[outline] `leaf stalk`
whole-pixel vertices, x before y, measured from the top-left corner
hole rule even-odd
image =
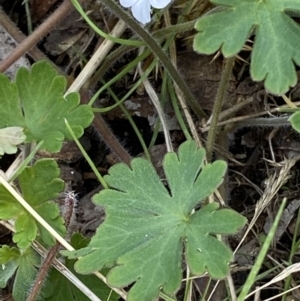
[[[234,65],[235,57],[231,57],[226,60],[225,67],[222,73],[221,81],[220,82],[214,104],[212,115],[211,125],[208,134],[206,147],[207,151],[207,158],[208,162],[210,162],[212,158],[212,156],[213,148],[217,131],[219,117],[221,110],[222,105],[225,98],[228,85],[231,76],[232,70]]]

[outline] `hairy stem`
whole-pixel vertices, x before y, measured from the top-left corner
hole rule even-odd
[[[40,293],[43,284],[46,278],[48,272],[51,267],[53,262],[60,247],[60,244],[57,242],[49,251],[43,262],[42,266],[41,266],[34,283],[29,296],[28,297],[26,301],[35,301],[38,297]],[[67,230],[70,224],[72,214],[73,215],[76,198],[76,195],[72,192],[67,192],[69,193],[65,193],[65,198],[64,203],[65,211],[63,215],[65,221],[65,225]]]
[[[18,45],[12,53],[3,60],[0,64],[0,73],[6,70],[15,62],[22,56],[38,43],[39,40],[41,39],[54,27],[69,14],[72,8],[72,3],[68,0],[64,0],[62,4],[56,9],[54,13],[45,20],[38,28],[33,31],[31,35],[30,35]]]
[[[96,113],[94,119],[93,124],[95,128],[99,134],[108,146],[117,156],[121,161],[129,165],[132,158],[129,154],[121,144],[116,137],[109,128],[105,121],[101,115],[102,114]]]
[[[41,266],[34,283],[29,295],[26,301],[33,301],[37,300],[44,282],[47,276],[47,274],[52,265],[52,263],[59,249],[60,245],[57,241],[56,245],[51,248],[48,253],[43,262],[42,266]]]
[[[217,130],[217,126],[221,109],[223,101],[226,95],[226,92],[232,71],[234,65],[235,57],[231,57],[233,58],[228,58],[226,61],[224,71],[223,69],[221,80],[218,89],[216,98],[214,104],[212,115],[212,119],[210,129],[208,133],[207,143],[206,146],[207,154],[207,158],[208,162],[210,162],[212,158],[212,156],[213,148]]]
[[[27,38],[11,20],[6,14],[0,7],[0,24],[16,42],[20,43],[19,44]],[[49,59],[38,47],[34,46],[31,49],[27,50],[26,54],[27,54],[35,61],[45,60],[51,64],[58,72],[59,74],[64,75],[65,75],[63,71],[50,60]]]

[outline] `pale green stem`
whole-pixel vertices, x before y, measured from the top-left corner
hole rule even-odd
[[[142,136],[139,130],[131,116],[127,110],[122,103],[118,106],[120,106],[120,108],[130,123],[134,131],[140,142],[144,152],[145,157],[150,161],[151,161],[151,158],[148,149]],[[109,87],[107,89],[116,102],[120,102],[119,101],[117,97]],[[120,101],[122,102],[124,99],[124,98]]]
[[[144,59],[149,56],[150,52],[146,50],[131,62],[118,74],[108,82],[103,85],[95,94],[91,99],[88,104],[91,105],[96,101],[100,94],[114,83],[120,79],[125,75],[131,70],[135,68],[136,65]],[[95,107],[94,112],[99,112],[104,113],[118,106],[118,104],[114,104],[114,105],[108,108],[96,108]],[[126,93],[126,98],[122,97],[125,101],[129,95],[127,94]],[[130,91],[135,91],[131,89]]]
[[[299,239],[297,242],[297,239],[300,227],[300,209],[298,209],[298,213],[295,228],[292,243],[292,245],[289,256],[289,260],[288,262],[290,266],[293,262],[292,261],[295,254],[298,249],[299,245]],[[284,287],[283,291],[287,291],[290,287],[290,285],[292,278],[290,274],[285,280],[284,283]],[[285,301],[287,297],[287,294],[283,295],[282,301]]]
[[[190,134],[182,117],[178,104],[175,94],[174,88],[172,85],[170,81],[169,81],[168,85],[168,89],[171,99],[175,114],[178,122],[187,140],[192,140],[192,138]]]
[[[79,13],[92,29],[98,34],[105,39],[111,41],[115,43],[126,45],[135,46],[143,46],[146,44],[145,43],[141,41],[133,40],[121,39],[105,33],[96,26],[84,11],[81,6],[79,2],[76,0],[70,0],[73,5]]]
[[[27,25],[28,35],[32,33],[33,29],[32,31],[32,23],[30,9],[29,4],[29,0],[25,0],[23,3],[25,7],[26,14],[27,20]]]
[[[246,297],[251,288],[255,282],[256,277],[263,263],[265,257],[268,251],[275,234],[278,225],[285,206],[286,204],[286,197],[282,202],[275,219],[271,228],[263,244],[260,252],[257,257],[256,261],[250,272],[246,281],[239,296],[238,295],[237,301],[242,301],[246,300]]]
[[[206,114],[201,107],[182,78],[177,71],[168,57],[165,53],[157,43],[153,37],[132,18],[112,0],[101,0],[101,2],[111,9],[113,13],[125,22],[141,39],[147,43],[147,45],[159,59],[174,81],[178,86],[185,96],[189,104],[197,115],[201,118],[205,118]]]
[[[73,139],[77,145],[80,150],[80,151],[86,160],[97,177],[99,181],[105,189],[107,189],[109,188],[101,174],[100,174],[98,170],[91,159],[89,157],[85,150],[80,143],[71,127],[66,119],[65,118],[65,123],[67,128]]]
[[[210,128],[208,134],[206,146],[207,154],[207,158],[208,162],[210,162],[212,158],[212,156],[213,148],[217,131],[217,126],[221,109],[223,102],[224,99],[226,95],[226,92],[231,75],[232,71],[234,65],[235,57],[231,57],[226,60],[225,67],[222,73],[222,75],[220,83],[218,88],[217,95],[215,100],[212,114],[212,118]]]

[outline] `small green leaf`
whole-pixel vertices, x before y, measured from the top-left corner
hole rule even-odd
[[[16,217],[23,210],[21,205],[15,199],[6,189],[3,185],[0,185],[0,219],[4,220],[8,220]]]
[[[228,262],[232,261],[232,252],[227,246],[220,241],[214,238],[211,234],[230,234],[236,232],[246,220],[236,212],[229,209],[216,210],[220,207],[218,203],[212,203],[205,206],[200,210],[191,216],[190,222],[191,226],[187,228],[186,237],[187,242],[186,247],[186,256],[189,267],[190,266],[192,273],[198,275],[203,274],[206,269],[213,278],[223,278],[228,272]],[[198,233],[202,233],[201,237]]]
[[[7,285],[10,278],[14,275],[16,270],[18,267],[17,263],[13,261],[11,261],[4,265],[0,266],[0,288],[5,288]],[[0,250],[1,252],[1,248]]]
[[[12,248],[6,245],[4,245],[0,250],[0,265],[4,265],[11,261],[12,261],[20,257],[21,254],[20,249],[13,247]]]
[[[60,171],[55,161],[51,159],[38,160],[32,167],[26,167],[18,178],[20,188],[24,199],[35,209],[37,213],[47,221],[59,234],[64,235],[65,232],[64,221],[60,214],[58,205],[52,201],[57,198],[59,194],[64,189],[64,183],[59,177]],[[16,242],[19,248],[25,249],[29,247],[31,243],[36,237],[39,229],[39,231],[41,238],[47,245],[55,245],[55,239],[39,224],[35,220],[1,184],[0,186],[0,219],[7,220],[7,219],[16,218],[15,225],[16,232],[13,237],[13,241]]]
[[[203,166],[205,154],[204,149],[198,149],[195,142],[189,141],[180,146],[178,154],[172,153],[166,154],[163,163],[164,170],[169,184],[170,193],[160,179],[152,165],[146,159],[138,158],[132,160],[131,168],[124,164],[118,164],[112,167],[105,179],[109,186],[114,189],[105,189],[94,197],[94,203],[105,207],[106,217],[105,221],[99,228],[88,246],[76,252],[63,252],[67,254],[84,256],[75,264],[75,269],[81,273],[89,273],[100,270],[104,267],[113,267],[107,277],[109,285],[123,287],[135,282],[128,294],[128,301],[148,301],[156,299],[161,287],[166,294],[172,294],[179,288],[182,277],[182,265],[181,260],[184,247],[186,251],[186,260],[192,272],[196,274],[201,274],[207,271],[212,277],[219,278],[225,277],[229,270],[228,264],[232,259],[232,252],[224,243],[216,239],[215,234],[226,234],[235,233],[245,222],[245,218],[230,209],[219,209],[218,203],[214,203],[204,206],[193,214],[194,207],[211,194],[221,184],[226,168],[225,162],[219,161]]]
[[[300,111],[298,111],[294,113],[289,117],[289,121],[290,121],[293,128],[298,132],[300,132]]]
[[[300,39],[300,26],[288,16],[285,12],[290,11],[300,13],[299,2],[294,0],[224,0],[211,0],[212,3],[220,6],[216,9],[200,18],[196,23],[195,28],[200,32],[195,36],[194,43],[194,48],[197,52],[207,54],[212,54],[220,49],[226,58],[236,55],[241,50],[247,39],[253,33],[256,35],[253,47],[251,61],[251,67],[250,69],[253,80],[258,81],[265,80],[265,85],[266,89],[273,93],[278,95],[287,92],[291,86],[295,85],[297,81],[297,77],[294,64],[300,66],[300,53],[299,49]]]
[[[17,244],[19,248],[25,249],[29,247],[32,241],[36,238],[37,234],[37,226],[35,221],[28,213],[24,212],[24,213],[19,214],[16,220],[15,224],[15,228],[16,232],[13,237],[13,241]]]
[[[0,155],[2,155],[5,153],[9,154],[13,154],[17,152],[17,145],[18,145],[25,141],[26,137],[24,133],[23,132],[23,128],[19,127],[9,127],[1,129],[0,130]]]
[[[40,267],[41,261],[40,256],[31,248],[29,248],[24,251],[19,259],[19,266],[15,278],[13,288],[13,293],[12,295],[15,301],[25,301],[30,293],[30,290],[38,272],[37,268]]]
[[[31,71],[23,67],[18,70],[16,78],[16,83],[11,83],[5,75],[0,74],[0,103],[1,107],[6,109],[0,111],[0,128],[12,126],[18,126],[23,128],[27,137],[27,142],[44,140],[43,149],[52,152],[58,152],[61,148],[63,139],[72,139],[65,125],[65,119],[67,119],[76,136],[79,137],[83,134],[83,129],[90,125],[93,118],[93,114],[90,106],[86,105],[80,105],[79,93],[71,93],[64,97],[66,85],[66,79],[58,75],[54,68],[48,63],[44,61],[40,61],[32,65]]]
[[[22,106],[20,101],[18,88],[15,82],[11,82],[4,74],[0,73],[0,103],[2,108],[5,108],[5,110],[0,110],[0,128],[3,128],[11,126],[18,126],[24,128],[25,123],[24,118],[22,111]]]
[[[86,301],[90,300],[75,286],[65,277],[55,269],[51,269],[48,280],[52,287],[53,293],[52,295],[45,299],[45,301],[63,301],[67,300],[80,301]],[[92,275],[84,275],[77,274],[74,270],[74,265],[75,261],[66,259],[65,266],[90,289],[102,300],[116,301],[119,299],[117,294],[111,291],[111,289],[97,278],[96,276]],[[89,242],[87,238],[76,232],[72,237],[71,242],[72,246],[76,249],[86,247]]]
[[[10,261],[5,264],[2,269],[0,265],[0,287],[4,288],[7,284],[7,281],[15,274],[12,297],[16,301],[22,301],[26,300],[29,293],[30,293],[30,289],[36,277],[37,269],[40,265],[40,257],[33,249],[29,248],[25,250],[21,251],[15,248],[11,248],[7,246],[3,246],[0,250],[0,257],[7,259],[10,258]]]

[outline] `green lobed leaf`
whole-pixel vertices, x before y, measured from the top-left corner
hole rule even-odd
[[[37,234],[37,226],[35,220],[28,213],[24,211],[23,213],[19,214],[15,222],[15,231],[16,231],[13,236],[13,241],[17,244],[19,248],[25,249],[29,247],[32,241],[36,238]]]
[[[54,293],[44,300],[49,301],[63,301],[67,300],[80,301],[86,301],[90,300],[75,286],[65,277],[55,269],[51,269],[48,280],[52,287]],[[107,285],[100,281],[96,276],[92,275],[83,275],[77,274],[73,267],[76,260],[68,260],[67,258],[65,264],[67,268],[89,288],[102,300],[118,301],[119,297],[115,292],[111,292],[111,289]],[[89,240],[78,233],[75,233],[71,239],[71,244],[75,249],[80,248],[86,247],[89,242]]]
[[[1,107],[6,109],[0,111],[0,128],[12,126],[18,126],[23,128],[27,137],[27,142],[44,140],[43,149],[52,152],[57,152],[61,149],[63,139],[72,139],[65,125],[65,119],[67,119],[76,136],[79,137],[83,134],[83,129],[92,123],[93,115],[90,105],[80,105],[79,93],[71,93],[64,97],[64,93],[66,88],[66,80],[63,76],[59,76],[54,68],[48,63],[43,60],[32,65],[31,71],[23,67],[18,70],[15,83],[11,83],[4,75],[0,74],[0,103]]]
[[[37,160],[33,167],[25,168],[18,178],[20,186],[22,190],[22,195],[35,210],[45,219],[47,223],[51,225],[59,234],[64,235],[65,233],[64,221],[60,214],[58,205],[51,200],[57,199],[59,193],[63,191],[64,183],[59,177],[60,171],[55,160],[50,159]],[[42,238],[47,245],[55,245],[55,239],[45,230],[38,224],[37,224]]]
[[[24,128],[25,126],[24,119],[21,107],[21,101],[20,101],[18,88],[15,82],[10,82],[9,78],[0,72],[0,103],[2,108],[5,108],[5,110],[0,110],[0,128],[3,128],[11,126],[18,126]]]
[[[128,301],[149,301],[157,298],[160,288],[167,294],[172,294],[179,288],[182,277],[182,265],[181,260],[184,246],[186,250],[186,260],[192,272],[199,275],[207,271],[213,278],[221,278],[226,276],[229,270],[228,264],[232,259],[232,252],[224,243],[216,239],[215,234],[227,234],[236,232],[245,222],[245,218],[230,209],[219,209],[217,202],[204,206],[193,214],[194,207],[211,194],[221,183],[226,170],[226,162],[218,161],[203,167],[205,151],[197,148],[196,143],[191,140],[182,144],[179,149],[178,155],[171,153],[166,154],[163,163],[164,170],[169,184],[170,193],[161,181],[152,165],[146,159],[140,158],[132,159],[131,168],[124,164],[118,164],[112,167],[105,179],[107,183],[112,189],[103,190],[97,195],[93,199],[96,204],[105,207],[106,217],[105,221],[99,228],[88,246],[76,252],[63,252],[71,256],[82,256],[75,265],[75,269],[81,273],[90,273],[106,267],[112,268],[107,277],[109,285],[123,287],[135,282],[129,292]]]
[[[290,121],[293,128],[298,132],[300,132],[300,112],[298,111],[294,113],[289,117],[289,121]]]
[[[0,250],[0,259],[7,262],[2,265],[2,269],[0,266],[0,287],[5,288],[9,279],[15,275],[14,280],[12,295],[15,301],[23,301],[27,299],[29,293],[37,274],[37,269],[40,265],[40,258],[38,254],[31,248],[21,251],[15,248],[11,248],[7,246],[3,246]]]
[[[4,220],[8,220],[16,217],[23,209],[21,205],[15,199],[6,189],[3,185],[0,185],[0,219]]]
[[[15,301],[25,301],[30,293],[30,290],[38,272],[37,268],[40,266],[41,261],[40,256],[31,248],[27,248],[22,254],[18,260],[19,264],[14,281],[13,287],[13,291],[12,295]]]
[[[64,221],[60,214],[58,206],[53,200],[57,198],[60,192],[62,192],[64,187],[64,183],[59,177],[60,171],[55,161],[51,159],[43,159],[35,162],[35,164],[31,167],[26,167],[18,178],[20,189],[24,198],[32,208],[52,226],[59,234],[64,235],[66,230],[65,231]],[[28,248],[39,232],[41,239],[48,245],[55,245],[55,239],[39,224],[35,220],[1,184],[0,186],[0,219],[6,220],[8,219],[15,218],[15,228],[16,232],[13,237],[13,241],[17,243],[18,247],[24,249]]]
[[[2,155],[5,153],[9,154],[13,154],[17,152],[18,149],[17,146],[18,145],[25,141],[26,137],[23,132],[23,128],[19,127],[5,127],[7,128],[0,129],[0,155]]]
[[[226,58],[236,55],[242,48],[250,34],[254,33],[256,35],[253,47],[250,70],[253,80],[258,81],[265,80],[265,88],[271,92],[278,95],[287,92],[291,86],[295,85],[297,81],[297,77],[294,64],[300,66],[300,53],[299,49],[300,39],[300,26],[288,16],[285,12],[290,11],[300,13],[299,0],[266,0],[262,1],[258,0],[211,0],[212,3],[219,5],[216,9],[200,18],[196,23],[195,28],[200,32],[195,36],[194,43],[194,48],[197,52],[207,54],[212,54],[220,49]]]
[[[11,261],[4,265],[1,265],[0,268],[0,288],[5,288],[7,285],[10,278],[14,275],[16,270],[18,267],[18,266],[15,261]],[[1,248],[0,250],[1,252]]]
[[[20,257],[21,254],[20,249],[14,247],[10,247],[6,245],[3,245],[0,250],[0,265],[4,265]]]

